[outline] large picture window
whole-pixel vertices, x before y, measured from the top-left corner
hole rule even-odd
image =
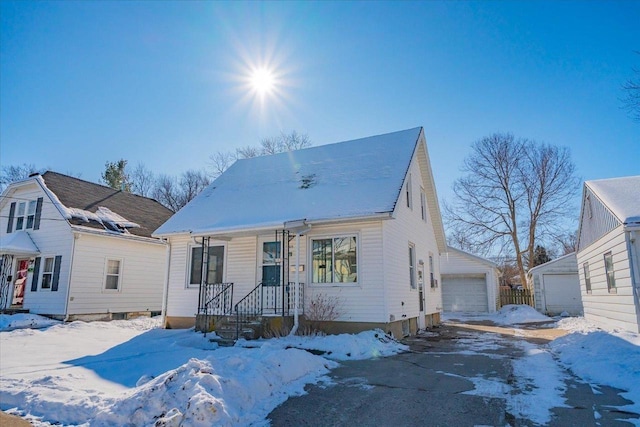
[[[208,249],[208,274],[206,279],[208,283],[223,283],[224,250],[224,246],[210,246]],[[202,265],[203,257],[202,246],[198,246],[191,249],[191,264],[189,282],[190,287],[200,285],[202,278]]]
[[[349,236],[347,237],[339,237],[316,239],[311,239],[312,253],[312,283],[357,283],[357,243],[356,236]]]

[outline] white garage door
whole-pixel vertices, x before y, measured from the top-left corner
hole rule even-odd
[[[487,284],[485,275],[468,275],[442,275],[442,288],[443,308],[445,312],[488,312]]]
[[[577,274],[543,274],[544,290],[544,295],[546,310],[547,314],[555,315],[560,314],[565,311],[572,315],[578,315],[582,314],[582,303],[580,289],[579,279]]]

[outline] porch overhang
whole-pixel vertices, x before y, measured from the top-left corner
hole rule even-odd
[[[0,255],[9,254],[7,255],[26,256],[36,256],[40,254],[40,251],[31,238],[28,232],[24,231],[18,231],[3,237],[0,242]]]

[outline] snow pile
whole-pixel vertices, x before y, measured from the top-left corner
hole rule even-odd
[[[569,317],[561,319],[556,323],[556,327],[560,329],[566,330],[570,332],[576,332],[585,333],[600,331],[602,330],[599,327],[588,321],[584,317]]]
[[[377,329],[360,333],[356,335],[346,334],[322,336],[289,336],[277,339],[258,342],[254,341],[239,342],[240,346],[250,346],[261,345],[266,348],[276,349],[281,348],[295,348],[307,350],[333,360],[357,360],[388,356],[408,351],[409,347],[394,340],[381,330]]]
[[[168,330],[159,328],[159,319],[141,318],[121,321],[59,324],[42,330],[16,330],[0,332],[0,409],[9,410],[41,425],[49,424],[105,426],[120,425],[124,426],[151,425],[166,426],[189,425],[237,425],[260,424],[275,407],[291,396],[304,393],[305,384],[317,383],[338,363],[334,360],[358,359],[394,354],[407,349],[379,331],[370,331],[359,334],[322,337],[290,337],[268,340],[246,341],[229,348],[220,348],[206,337],[192,330]]]
[[[9,331],[17,329],[38,329],[45,328],[62,322],[33,314],[18,314],[10,315],[0,314],[0,331]]]
[[[510,325],[527,323],[546,322],[552,321],[552,319],[538,312],[533,308],[527,305],[505,305],[493,316],[490,318],[496,323],[502,325]]]
[[[192,359],[187,363],[141,386],[99,414],[91,422],[91,426],[132,426],[145,425],[176,426],[247,425],[264,419],[273,409],[292,395],[304,394],[304,384],[316,382],[319,377],[326,374],[336,363],[298,349],[278,350],[268,349],[264,347],[257,349],[245,349],[240,353],[236,350],[222,351],[222,358],[213,356],[205,360]]]
[[[621,395],[634,403],[620,409],[640,413],[640,337],[636,334],[613,334],[601,331],[584,334],[580,333],[573,333],[552,341],[549,346],[559,359],[561,363],[582,379],[592,384],[599,384],[626,390]]]

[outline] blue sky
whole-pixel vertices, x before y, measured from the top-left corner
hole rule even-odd
[[[621,108],[622,86],[640,63],[640,3],[636,1],[488,2],[293,2],[271,3],[75,1],[35,2],[1,0],[0,7],[0,165],[30,163],[64,173],[80,174],[83,179],[99,181],[105,162],[126,158],[131,166],[141,161],[154,172],[176,175],[188,169],[205,169],[210,154],[259,143],[262,138],[293,130],[308,134],[315,146],[424,125],[439,196],[450,199],[452,186],[472,142],[494,132],[510,132],[518,136],[570,147],[579,175],[586,180],[640,174],[640,123],[632,121]],[[260,100],[248,89],[245,81],[252,66],[269,66],[279,81],[277,92]]]

